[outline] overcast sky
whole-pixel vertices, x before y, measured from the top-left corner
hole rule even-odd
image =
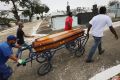
[[[66,10],[67,1],[68,1],[70,6],[71,6],[71,9],[73,9],[77,7],[92,7],[93,4],[98,4],[98,6],[105,5],[107,5],[110,0],[41,0],[42,3],[48,5],[49,9],[50,7],[50,12],[52,12],[56,10]],[[12,6],[10,5],[5,6],[5,4],[0,2],[1,3],[0,6],[0,10],[6,10],[10,8]]]
[[[92,7],[93,4],[98,4],[98,6],[104,5],[103,6],[108,4],[108,3],[110,0],[41,0],[41,2],[46,4],[50,7],[51,11],[58,10],[65,10],[66,9],[67,1],[68,1],[70,6],[71,6],[71,9],[78,7]]]

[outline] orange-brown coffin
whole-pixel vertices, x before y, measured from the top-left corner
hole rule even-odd
[[[65,31],[58,33],[50,35],[37,39],[33,42],[33,45],[32,45],[36,52],[40,53],[44,51],[56,48],[68,42],[72,41],[81,36],[84,34],[84,30],[79,28],[76,29]]]

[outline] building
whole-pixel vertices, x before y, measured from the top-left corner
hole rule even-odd
[[[108,13],[114,14],[114,17],[120,17],[120,2],[116,3],[115,4],[108,7]]]

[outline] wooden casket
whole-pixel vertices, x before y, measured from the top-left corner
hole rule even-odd
[[[56,48],[62,45],[74,40],[78,38],[79,37],[83,36],[84,34],[84,30],[80,28],[76,28],[76,29],[65,31],[50,35],[40,38],[36,39],[32,44],[32,45],[36,52],[40,53],[44,51]]]

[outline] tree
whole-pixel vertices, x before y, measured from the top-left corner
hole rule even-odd
[[[3,24],[9,26],[7,27],[11,27],[12,26],[8,23],[11,21],[16,21],[14,19],[8,18],[6,17],[9,15],[9,11],[1,11],[0,14],[0,24]]]
[[[40,14],[44,12],[44,7],[39,5],[36,5],[35,10],[35,14]]]
[[[45,5],[41,5],[40,2],[39,4],[37,0],[32,0],[34,1],[28,0],[22,0],[20,4],[21,6],[26,8],[27,10],[28,11],[25,10],[22,14],[26,16],[26,15],[29,16],[29,20],[30,22],[34,14],[39,14],[40,15],[41,13],[43,18],[43,13],[46,12],[46,14],[49,10],[49,8]]]
[[[46,13],[50,10],[48,6],[45,5],[45,13]]]
[[[26,17],[31,14],[29,10],[26,10],[21,13]]]
[[[42,14],[41,18],[43,18],[44,7],[39,5],[38,4],[35,8],[35,14],[40,14],[38,15]]]
[[[26,8],[25,12],[24,10],[22,14],[26,16],[29,16],[29,21],[31,21],[33,16],[35,13],[35,8],[38,4],[37,1],[31,0],[21,0],[20,5],[21,7]]]
[[[49,9],[45,4],[44,6],[42,5],[41,4],[40,0],[0,0],[2,2],[4,2],[8,4],[11,2],[12,2],[13,6],[12,11],[14,15],[14,17],[18,20],[16,21],[20,21],[20,18],[18,14],[18,10],[19,10],[17,6],[17,4],[23,8],[24,8],[23,12],[21,13],[25,16],[29,16],[29,21],[31,21],[34,14],[42,14],[43,16],[44,11],[46,14],[49,10]]]
[[[120,2],[117,0],[113,0],[109,1],[109,4],[107,5],[111,6],[115,5],[115,4]]]
[[[41,18],[43,18],[43,13],[45,12],[46,14],[49,10],[49,7],[44,4],[43,5],[39,6],[41,5],[37,5],[35,8],[35,14],[40,14],[38,15],[42,14]]]
[[[19,18],[17,7],[15,3],[21,0],[0,0],[1,2],[5,2],[5,3],[9,4],[10,2],[11,1],[13,5],[13,10],[12,11],[14,15],[14,16],[17,20],[18,22],[20,20],[20,16]]]
[[[3,18],[8,16],[8,12],[6,11],[1,11],[0,13],[0,17]]]
[[[111,7],[115,5],[118,5],[114,7],[115,13],[115,19],[117,17],[119,5],[119,1],[117,0],[111,0],[108,5],[110,6],[108,7]]]
[[[44,11],[46,14],[49,10],[49,7],[44,4],[43,3],[43,8],[42,17],[43,19],[43,15]]]

